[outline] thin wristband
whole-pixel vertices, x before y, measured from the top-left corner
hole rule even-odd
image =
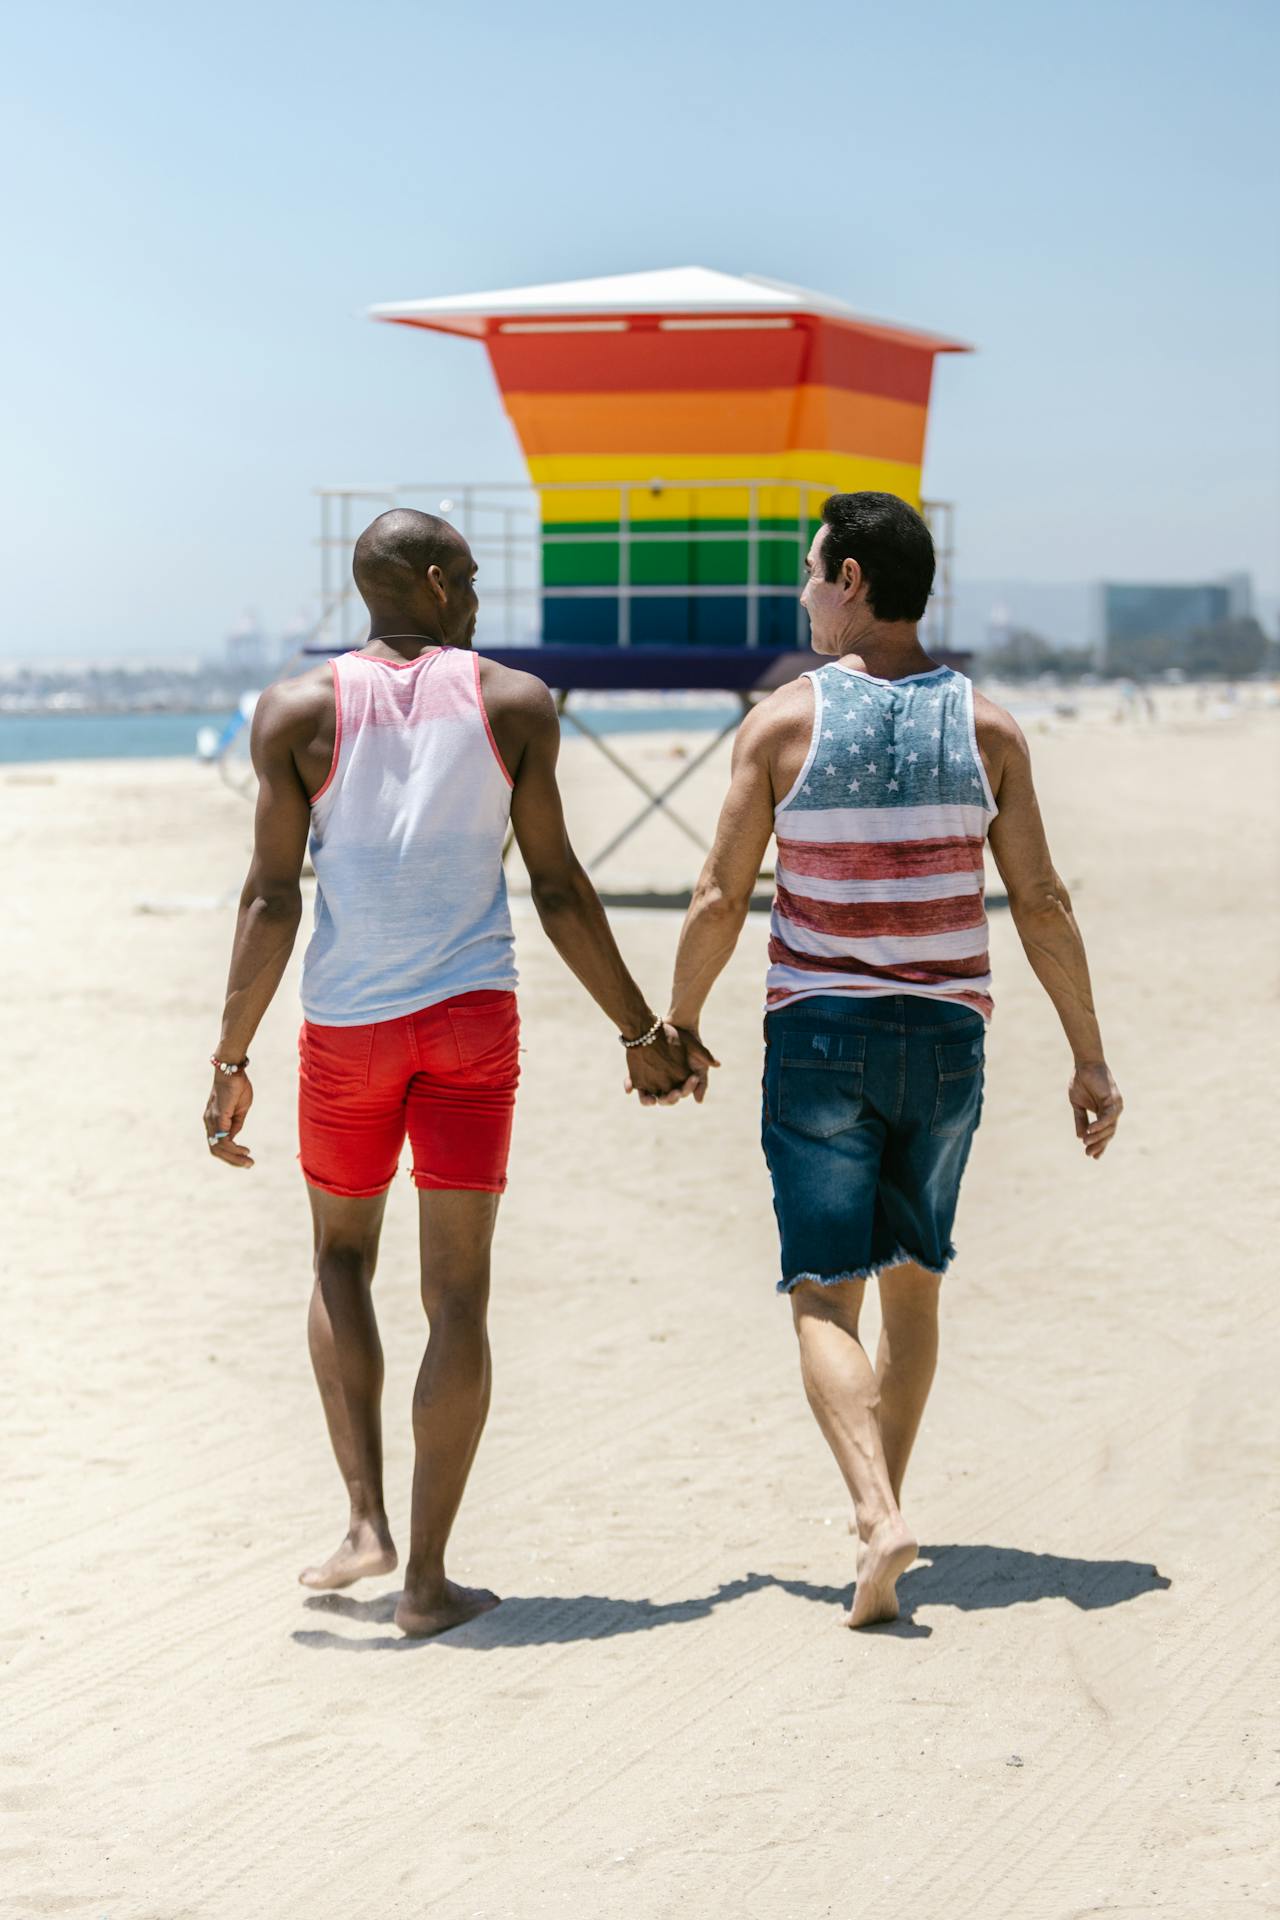
[[[210,1056],[210,1064],[220,1073],[227,1076],[232,1076],[246,1069],[249,1064],[248,1055],[238,1062],[230,1062],[221,1060],[216,1053]]]
[[[663,1021],[660,1016],[647,1031],[635,1039],[629,1039],[623,1034],[618,1035],[619,1041],[627,1051],[635,1050],[651,1044],[661,1033],[663,1026]]]

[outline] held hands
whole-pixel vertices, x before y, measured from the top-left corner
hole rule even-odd
[[[1076,1137],[1083,1142],[1086,1156],[1096,1160],[1102,1156],[1116,1131],[1124,1103],[1114,1079],[1105,1062],[1077,1065],[1068,1090],[1068,1098],[1073,1111]]]
[[[215,1071],[213,1084],[203,1117],[204,1130],[211,1156],[235,1167],[247,1168],[254,1164],[249,1150],[238,1143],[238,1136],[252,1104],[253,1092],[247,1073],[243,1070],[231,1076]]]
[[[624,1093],[637,1092],[642,1106],[673,1105],[690,1093],[699,1105],[705,1097],[710,1069],[720,1065],[694,1031],[679,1029],[666,1020],[660,1033],[650,1045],[629,1051]]]

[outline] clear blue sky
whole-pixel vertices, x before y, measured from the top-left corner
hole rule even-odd
[[[225,4],[202,9],[125,3],[24,7],[0,34],[0,140],[12,205],[4,246],[3,655],[14,658],[187,654],[213,649],[246,605],[277,627],[314,594],[314,483],[422,477],[520,478],[522,467],[480,347],[364,321],[375,301],[693,262],[819,286],[866,312],[970,338],[981,353],[939,363],[926,472],[927,491],[958,502],[961,576],[1049,581],[1192,577],[1248,568],[1265,591],[1280,588],[1280,297],[1276,117],[1280,12],[1267,0],[1102,4],[759,5],[750,0],[654,0],[634,9],[582,4]]]

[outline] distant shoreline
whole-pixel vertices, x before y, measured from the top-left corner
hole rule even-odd
[[[0,721],[17,720],[21,721],[134,718],[164,716],[175,718],[193,718],[200,721],[207,720],[212,712],[225,718],[234,710],[231,705],[224,709],[212,710],[205,705],[183,706],[156,705],[49,707],[11,707],[0,704]]]
[[[196,737],[206,727],[219,739],[235,715],[234,705],[211,708],[0,711],[0,765],[167,759],[197,761]],[[1101,720],[1148,725],[1171,720],[1205,726],[1280,708],[1280,681],[1229,684],[1207,682],[1149,689],[1144,697],[1115,684],[1093,687],[1045,689],[1032,684],[987,683],[987,690],[1028,728],[1057,727]],[[721,731],[737,712],[734,700],[677,693],[674,697],[590,696],[576,701],[563,731],[567,743],[580,735],[572,717],[591,732],[612,736],[667,733],[686,736]],[[247,744],[247,729],[241,727],[232,752],[242,758]]]
[[[234,706],[218,708],[0,711],[0,765],[140,759],[196,759],[196,735],[206,726],[220,736],[234,717]],[[661,731],[692,732],[720,729],[734,714],[734,703],[704,697],[696,704],[679,699],[663,704],[600,706],[575,703],[575,709],[592,731],[611,734]],[[566,738],[577,730],[566,725]],[[248,736],[240,729],[240,743]]]
[[[196,759],[196,733],[201,726],[213,726],[220,734],[230,716],[227,708],[189,710],[73,712],[47,710],[27,712],[0,711],[0,765],[14,765],[47,762],[174,758]]]

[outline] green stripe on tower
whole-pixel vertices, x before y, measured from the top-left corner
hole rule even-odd
[[[645,530],[633,532],[629,547],[629,578],[632,585],[746,585],[750,577],[750,547],[745,520],[649,523]],[[544,527],[543,578],[546,587],[618,585],[621,548],[616,538],[572,539],[572,533],[617,534],[617,521],[593,523],[549,523]],[[758,584],[798,589],[804,549],[801,533],[793,520],[761,520],[757,532],[773,536],[756,540]],[[742,536],[710,540],[700,537],[710,532]],[[658,532],[689,537],[652,539],[644,534]]]

